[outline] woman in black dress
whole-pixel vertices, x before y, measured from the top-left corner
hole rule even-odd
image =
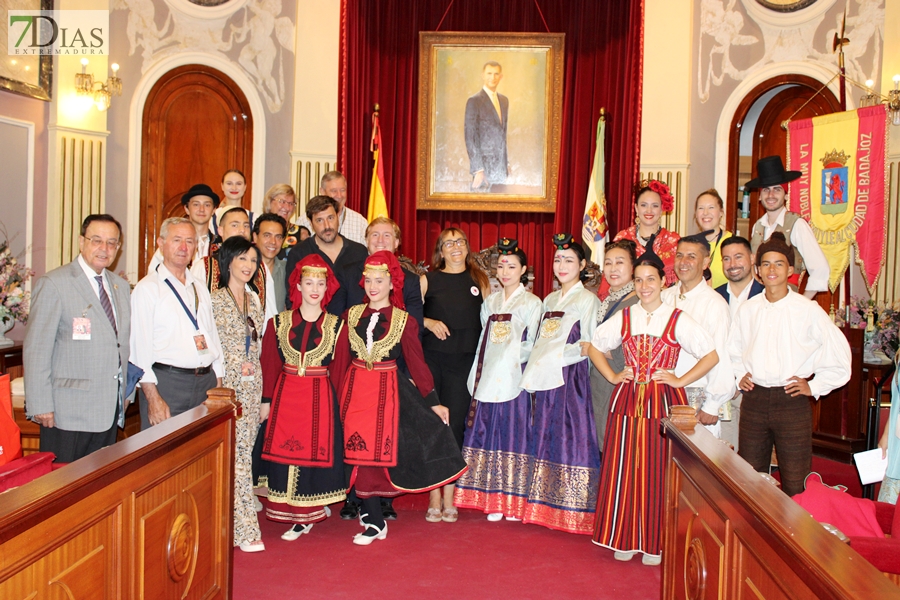
[[[480,312],[483,301],[490,291],[488,276],[475,264],[465,233],[456,228],[446,228],[438,237],[434,249],[431,270],[420,278],[424,304],[424,325],[423,346],[426,362],[433,376],[436,390],[443,404],[450,411],[450,426],[458,445],[462,449],[466,415],[471,399],[467,386],[468,377],[474,361],[481,330]],[[431,491],[426,520],[430,522],[456,522],[459,513],[453,504],[454,485],[447,485],[441,490]]]

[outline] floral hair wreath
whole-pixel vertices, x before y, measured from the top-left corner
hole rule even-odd
[[[637,187],[637,194],[643,189],[648,189],[659,194],[661,201],[661,208],[663,212],[671,212],[674,208],[674,198],[668,185],[662,181],[650,179],[645,179],[640,181]]]

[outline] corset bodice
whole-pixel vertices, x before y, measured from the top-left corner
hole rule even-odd
[[[676,309],[672,314],[661,336],[657,336],[646,334],[632,334],[630,327],[630,307],[623,309],[623,338],[622,347],[626,365],[632,367],[634,372],[634,382],[639,384],[649,382],[653,373],[657,370],[671,370],[675,368],[679,356],[680,348],[674,336],[675,323],[682,311]]]

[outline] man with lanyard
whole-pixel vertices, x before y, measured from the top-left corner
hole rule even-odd
[[[288,255],[285,276],[287,295],[285,307],[290,308],[290,277],[297,264],[306,256],[313,253],[319,254],[333,270],[340,285],[358,285],[358,281],[344,282],[342,276],[345,265],[364,262],[368,256],[366,246],[346,238],[338,232],[338,202],[331,197],[319,195],[309,199],[306,208],[306,213],[313,229],[313,236],[295,246]]]
[[[368,223],[362,215],[346,206],[347,194],[347,181],[343,174],[338,171],[331,171],[322,176],[319,190],[319,194],[333,198],[337,203],[336,209],[337,221],[337,232],[346,238],[360,244],[365,244],[365,233]],[[301,215],[295,223],[299,226],[312,230],[311,223],[311,217]]]
[[[763,285],[753,277],[753,259],[749,240],[739,236],[733,236],[723,241],[720,249],[723,272],[728,281],[715,289],[725,299],[728,304],[732,321],[741,305],[747,300],[764,291]],[[721,438],[732,445],[736,451],[740,450],[738,436],[742,395],[739,388],[731,401],[723,406],[723,414],[731,414],[731,420],[722,420]]]
[[[769,156],[759,160],[757,164],[757,177],[746,183],[745,187],[750,189],[759,188],[759,200],[766,212],[753,226],[751,237],[751,248],[754,255],[763,242],[769,240],[773,232],[778,231],[782,232],[788,244],[795,248],[799,255],[796,267],[789,283],[797,289],[801,273],[805,270],[808,274],[804,295],[811,300],[818,292],[827,290],[830,267],[807,221],[799,214],[788,211],[785,205],[787,196],[785,185],[803,175],[800,171],[786,171],[780,156]]]
[[[710,248],[706,236],[711,232],[703,232],[679,239],[674,260],[675,273],[680,283],[664,290],[661,295],[663,302],[683,311],[699,323],[714,340],[716,351],[720,357],[726,356],[726,344],[731,318],[727,303],[707,283],[704,277],[704,270],[708,269],[710,262]],[[735,389],[734,380],[727,361],[720,359],[719,363],[706,375],[685,389],[688,401],[697,411],[698,420],[716,436],[720,435],[720,408],[733,397]],[[686,352],[680,352],[674,374],[681,376],[692,368],[698,361]]]
[[[224,372],[223,355],[212,311],[210,295],[203,282],[195,279],[187,268],[194,254],[197,233],[190,221],[183,218],[169,218],[163,222],[157,244],[163,255],[163,263],[149,273],[136,285],[131,298],[132,327],[130,341],[132,362],[142,369],[140,408],[142,430],[200,405],[206,398],[206,391],[220,385]]]
[[[734,375],[744,395],[740,425],[740,455],[757,471],[766,472],[770,465],[773,443],[777,453],[783,491],[790,497],[803,491],[805,479],[811,468],[812,444],[812,411],[810,398],[818,398],[847,383],[850,377],[851,354],[848,341],[820,306],[789,289],[788,280],[793,273],[794,248],[786,243],[783,233],[777,232],[757,250],[756,265],[766,291],[746,301],[737,312],[728,340],[728,350]]]

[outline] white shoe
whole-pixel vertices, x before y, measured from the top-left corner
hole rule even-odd
[[[619,561],[629,561],[633,558],[636,553],[635,551],[626,552],[618,551],[614,551],[614,558]]]
[[[488,521],[493,522],[497,522],[502,520],[503,518],[503,514],[501,513],[491,513],[486,516]]]
[[[384,528],[380,529],[376,526],[372,524],[367,524],[365,532],[356,534],[353,539],[353,543],[357,545],[366,546],[371,544],[376,540],[382,540],[386,539],[387,533],[387,524],[386,522]],[[370,528],[377,533],[373,536],[368,536],[364,535]]]
[[[517,522],[521,522],[522,519],[515,517],[510,516],[506,516],[505,519],[508,521]]]
[[[256,512],[260,512],[263,511],[263,505],[260,500],[258,496],[254,496],[254,507]]]
[[[324,510],[326,517],[331,517],[332,513],[330,507],[325,505]]]
[[[642,557],[642,564],[650,566],[657,566],[661,564],[661,555],[656,555],[644,554]]]
[[[300,524],[296,524],[283,534],[282,533],[281,539],[288,541],[293,541],[301,536],[310,532],[314,524],[310,523],[305,525]]]
[[[244,552],[249,553],[261,552],[265,550],[264,543],[260,540],[256,540],[258,541],[243,543],[239,545],[239,549]]]

